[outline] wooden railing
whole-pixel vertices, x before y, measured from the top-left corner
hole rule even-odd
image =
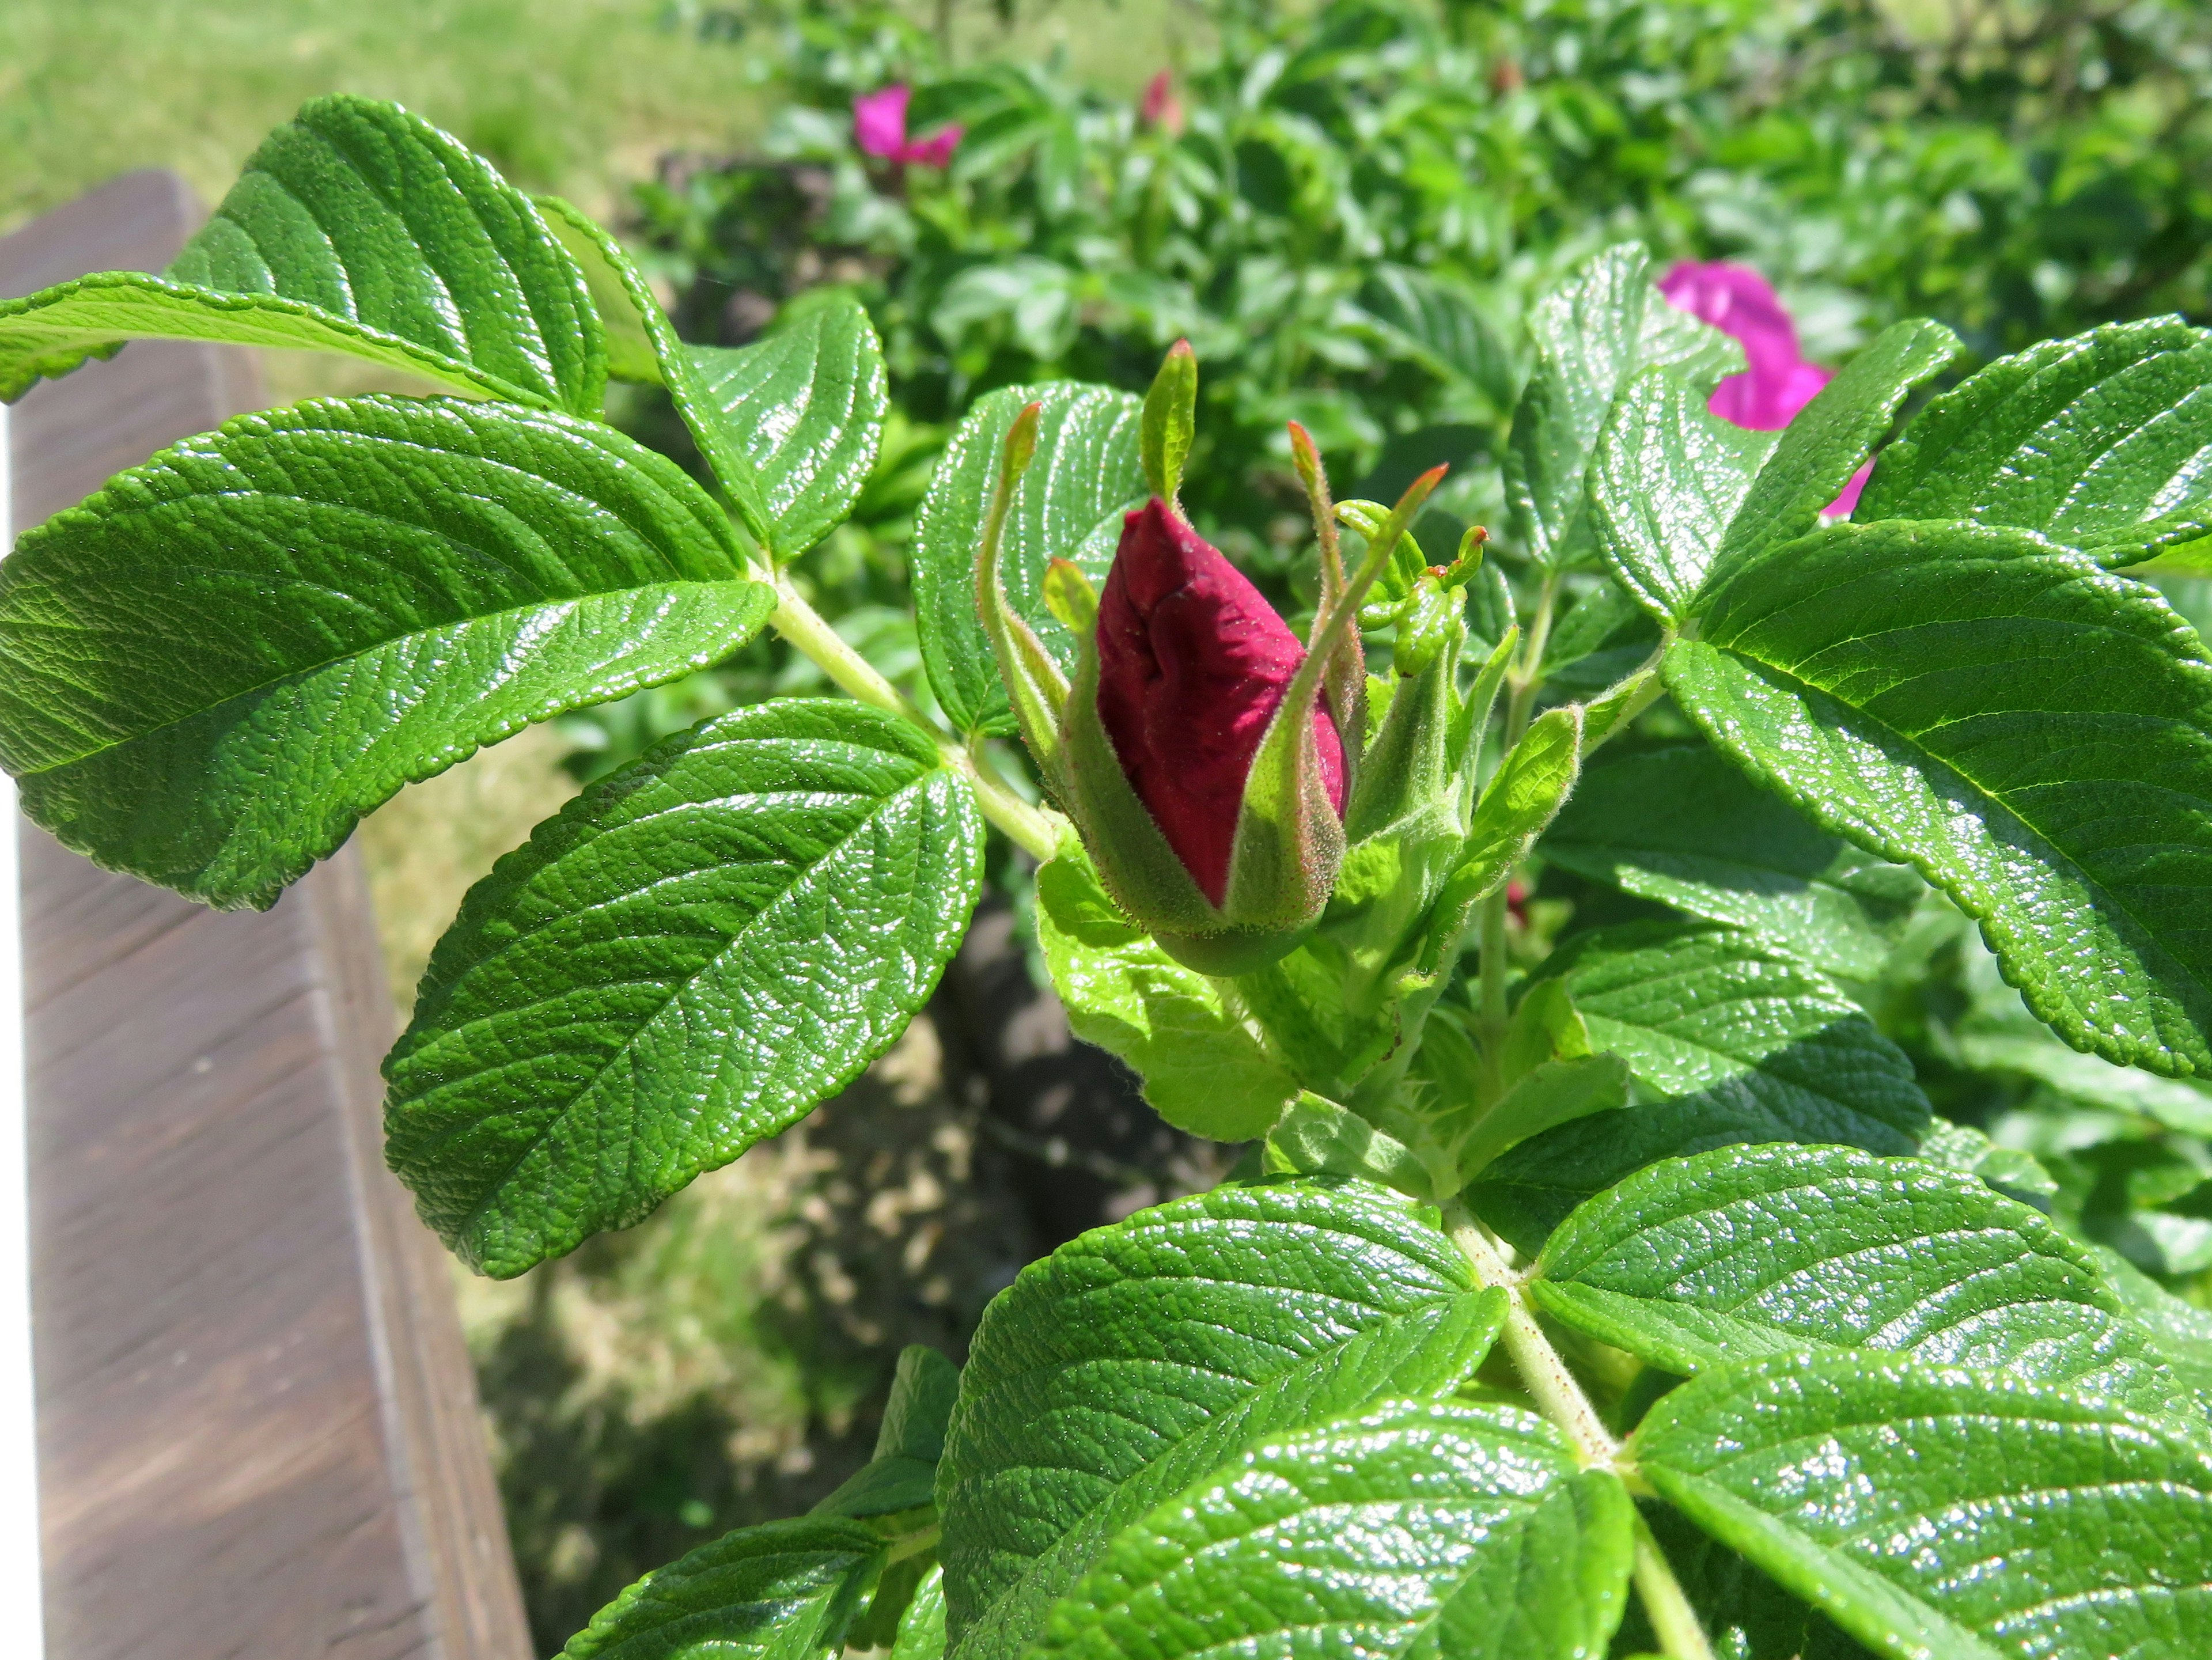
[[[341,852],[264,915],[216,914],[90,864],[26,824],[21,840],[31,1275],[46,1653],[56,1660],[522,1660],[530,1647],[445,1261],[380,1158],[379,1060],[393,1022],[358,860]],[[144,342],[27,395],[9,422],[15,524],[32,526],[170,442],[259,404],[255,364],[228,348]],[[161,269],[200,216],[180,179],[150,171],[127,175],[0,242],[0,299],[96,269]]]

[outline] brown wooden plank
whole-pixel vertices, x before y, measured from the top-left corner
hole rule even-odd
[[[350,849],[319,869],[266,915],[216,914],[87,862],[26,825],[22,859],[33,1298],[48,1654],[55,1660],[523,1660],[530,1647],[444,1262],[381,1161],[378,1058],[393,1027],[363,884]],[[17,523],[33,523],[167,443],[256,403],[252,362],[222,348],[143,342],[25,397],[10,422]],[[91,269],[159,267],[197,222],[198,209],[171,174],[131,174],[0,243],[0,295],[21,294]]]

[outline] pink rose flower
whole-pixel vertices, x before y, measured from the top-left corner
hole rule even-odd
[[[1147,128],[1165,132],[1171,137],[1180,137],[1185,128],[1184,114],[1174,85],[1172,71],[1163,68],[1147,83],[1140,106],[1140,121]]]
[[[1250,581],[1158,497],[1128,515],[1101,599],[1097,622],[1098,714],[1133,788],[1199,888],[1216,908],[1224,903],[1239,813],[1255,754],[1305,653],[1296,637]],[[1345,800],[1344,753],[1340,733],[1323,700],[1312,716],[1322,776],[1331,805],[1340,815]]]
[[[1748,268],[1723,262],[1703,263],[1682,261],[1670,268],[1657,285],[1669,303],[1734,337],[1744,346],[1747,368],[1721,380],[1709,400],[1709,410],[1718,418],[1749,430],[1783,430],[1832,378],[1832,372],[1802,359],[1794,324],[1765,278]],[[1826,511],[1831,516],[1846,516],[1854,509],[1872,466],[1870,462],[1857,471]]]
[[[946,166],[964,131],[957,125],[946,126],[926,139],[912,142],[907,137],[906,118],[913,92],[905,83],[895,83],[879,91],[858,98],[854,102],[854,138],[863,153],[902,164],[910,163],[939,168]]]

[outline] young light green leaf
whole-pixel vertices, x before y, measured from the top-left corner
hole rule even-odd
[[[1121,1530],[1263,1438],[1360,1408],[1382,1395],[1425,1397],[1448,1393],[1480,1361],[1504,1317],[1502,1296],[1478,1289],[1464,1257],[1409,1199],[1364,1184],[1316,1181],[1219,1188],[1086,1235],[1030,1268],[987,1311],[974,1344],[940,1472],[946,1590],[953,1651],[975,1660],[1015,1656]]]
[[[275,296],[424,349],[495,382],[501,396],[546,404],[588,419],[599,414],[607,369],[603,327],[580,271],[531,201],[455,139],[395,105],[340,94],[313,100],[261,144],[207,225],[187,243],[167,274],[175,283],[220,293]]]
[[[834,1093],[898,1037],[933,988],[966,927],[981,879],[982,825],[970,789],[940,764],[933,743],[904,721],[848,701],[790,699],[746,708],[676,736],[588,790],[473,888],[427,970],[412,1022],[386,1061],[388,1160],[416,1194],[422,1215],[472,1265],[503,1278],[571,1249],[595,1231],[632,1225],[702,1171],[723,1165]]]
[[[2212,535],[2212,477],[2205,470],[2205,428],[2212,404],[2212,336],[2172,319],[2108,325],[2070,339],[2045,343],[1989,367],[1932,403],[1881,456],[1854,516],[1861,524],[1887,519],[1960,520],[2035,530],[2056,542],[2089,552],[2106,566],[2127,564]]]
[[[1476,1177],[1509,1149],[1541,1133],[1594,1114],[1623,1107],[1627,1101],[1631,1074],[1628,1064],[1617,1055],[1599,1054],[1543,1061],[1516,1079],[1455,1145],[1455,1172],[1462,1184]]]
[[[716,427],[719,450],[742,456],[746,469],[731,494],[752,533],[780,564],[808,550],[848,516],[875,463],[889,399],[882,349],[866,311],[854,299],[841,297],[808,309],[799,319],[742,349],[683,348],[696,382],[690,392],[695,418]]]
[[[921,1580],[899,1620],[890,1651],[890,1660],[942,1660],[946,1646],[945,1610],[942,1566],[933,1566]]]
[[[835,1653],[868,1594],[880,1566],[884,1548],[876,1536],[854,1522],[811,1517],[743,1529],[702,1547],[629,1587],[563,1648],[561,1660],[732,1660],[748,1656],[762,1660],[810,1660]]]
[[[1714,1370],[1655,1404],[1629,1445],[1646,1481],[1698,1523],[1879,1652],[1948,1660],[2123,1653],[2140,1660],[2192,1660],[2212,1646],[2212,1458],[2179,1433],[2093,1397],[1902,1362],[1841,1356]]]
[[[1917,319],[1894,324],[1842,369],[1786,429],[1731,520],[1708,574],[1708,584],[1763,550],[1803,535],[1819,526],[1823,513],[1887,434],[1909,392],[1945,368],[1962,348],[1951,331],[1930,320]],[[1708,605],[1701,595],[1688,608],[1701,613]]]
[[[1653,282],[1648,252],[1632,242],[1595,254],[1538,302],[1528,322],[1536,355],[1535,368],[1515,417],[1504,467],[1511,546],[1547,567],[1575,562],[1594,550],[1586,516],[1587,475],[1593,453],[1620,393],[1647,368],[1669,368],[1694,391],[1709,393],[1720,379],[1743,368],[1742,350],[1732,339],[1668,303]]]
[[[1750,783],[1741,769],[1705,745],[1685,745],[1606,760],[1589,768],[1540,845],[1545,860],[1697,916],[1756,933],[1816,968],[1850,979],[1872,980],[1924,886],[1909,868],[1875,859],[1816,826],[1778,797]]]
[[[1053,557],[1068,559],[1095,583],[1103,583],[1119,540],[1121,514],[1144,501],[1147,489],[1139,454],[1139,399],[1110,388],[1066,382],[1000,389],[978,401],[960,424],[938,466],[916,521],[911,572],[922,648],[933,685],[949,719],[961,732],[1010,734],[1015,727],[990,646],[975,614],[974,569],[982,523],[1006,433],[1020,410],[1032,401],[1042,404],[1037,451],[1014,493],[1002,544],[1002,577],[1010,607],[1030,623],[1065,673],[1074,671],[1077,642],[1042,605],[1042,581]]]
[[[1579,773],[1583,711],[1571,704],[1540,715],[1505,757],[1477,802],[1458,866],[1440,892],[1418,967],[1427,975],[1440,972],[1469,924],[1474,905],[1502,885],[1558,812]]]
[[[1673,1372],[1690,1376],[1729,1360],[1838,1347],[1898,1352],[1929,1365],[1949,1365],[2102,1395],[2140,1412],[2202,1417],[2201,1408],[2177,1388],[2087,1253],[2040,1213],[1996,1193],[1974,1176],[1913,1160],[1880,1158],[1850,1148],[1773,1145],[1728,1148],[1652,1165],[1582,1206],[1551,1235],[1534,1272],[1529,1292],[1552,1316]]]
[[[715,663],[753,635],[774,608],[771,591],[746,580],[726,520],[683,471],[610,429],[551,413],[456,400],[365,398],[244,417],[170,449],[25,538],[0,575],[0,760],[22,780],[25,808],[64,842],[98,860],[221,907],[261,906],[345,839],[357,818],[398,791],[538,721]]]
[[[614,378],[648,385],[665,384],[653,325],[665,323],[658,301],[613,235],[574,205],[559,197],[538,196],[533,198],[550,231],[577,264],[605,330],[609,374]]]
[[[1236,1141],[1262,1134],[1298,1094],[1299,1085],[1228,1004],[1217,982],[1170,957],[1112,903],[1079,844],[1071,837],[1038,874],[1037,926],[1048,966],[1076,1034],[1121,1057],[1144,1080],[1146,1098],[1169,1122],[1197,1135]]]
[[[1665,369],[1649,369],[1632,380],[1618,401],[1598,445],[1589,477],[1595,528],[1609,567],[1626,588],[1663,623],[1680,623],[1722,546],[1728,529],[1778,441],[1778,435],[1741,429],[1707,412],[1707,394]]]
[[[2172,1076],[2212,1072],[2212,674],[2195,635],[2154,593],[2026,531],[1903,522],[1828,528],[1724,573],[1708,596],[1701,639],[1679,642],[1664,666],[1670,690],[1716,745],[1830,829],[1917,869],[1972,915],[2035,1013],[2075,1047]]]
[[[1839,988],[1786,952],[1739,931],[1710,924],[1644,923],[1594,932],[1573,940],[1546,963],[1543,980],[1564,982],[1595,1051],[1620,1054],[1652,1100],[1620,1113],[1597,1113],[1529,1140],[1501,1156],[1470,1187],[1470,1200],[1485,1219],[1522,1249],[1534,1248],[1574,1206],[1656,1159],[1741,1143],[1795,1141],[1838,1143],[1887,1153],[1909,1153],[1929,1113],[1909,1061]]]
[[[1267,1135],[1262,1149],[1261,1171],[1267,1175],[1331,1175],[1361,1178],[1429,1201],[1437,1198],[1429,1173],[1412,1150],[1358,1115],[1310,1091],[1303,1094]]]
[[[1582,1660],[1603,1654],[1626,1603],[1634,1508],[1616,1475],[1579,1472],[1557,1431],[1534,1413],[1506,1404],[1391,1402],[1355,1417],[1258,1444],[1123,1531],[1051,1615],[1031,1653],[1044,1660],[1111,1660],[1140,1652],[1154,1660],[1191,1660],[1220,1653],[1296,1653],[1333,1659],[1445,1655],[1462,1660]]]

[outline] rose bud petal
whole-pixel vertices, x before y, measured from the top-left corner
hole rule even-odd
[[[1101,598],[1097,640],[1097,710],[1131,786],[1199,888],[1217,909],[1225,903],[1239,815],[1254,758],[1305,652],[1296,637],[1249,580],[1157,497],[1127,517],[1117,554]],[[1340,734],[1325,703],[1317,702],[1312,717],[1322,780],[1332,808],[1341,813],[1345,793],[1344,753]]]

